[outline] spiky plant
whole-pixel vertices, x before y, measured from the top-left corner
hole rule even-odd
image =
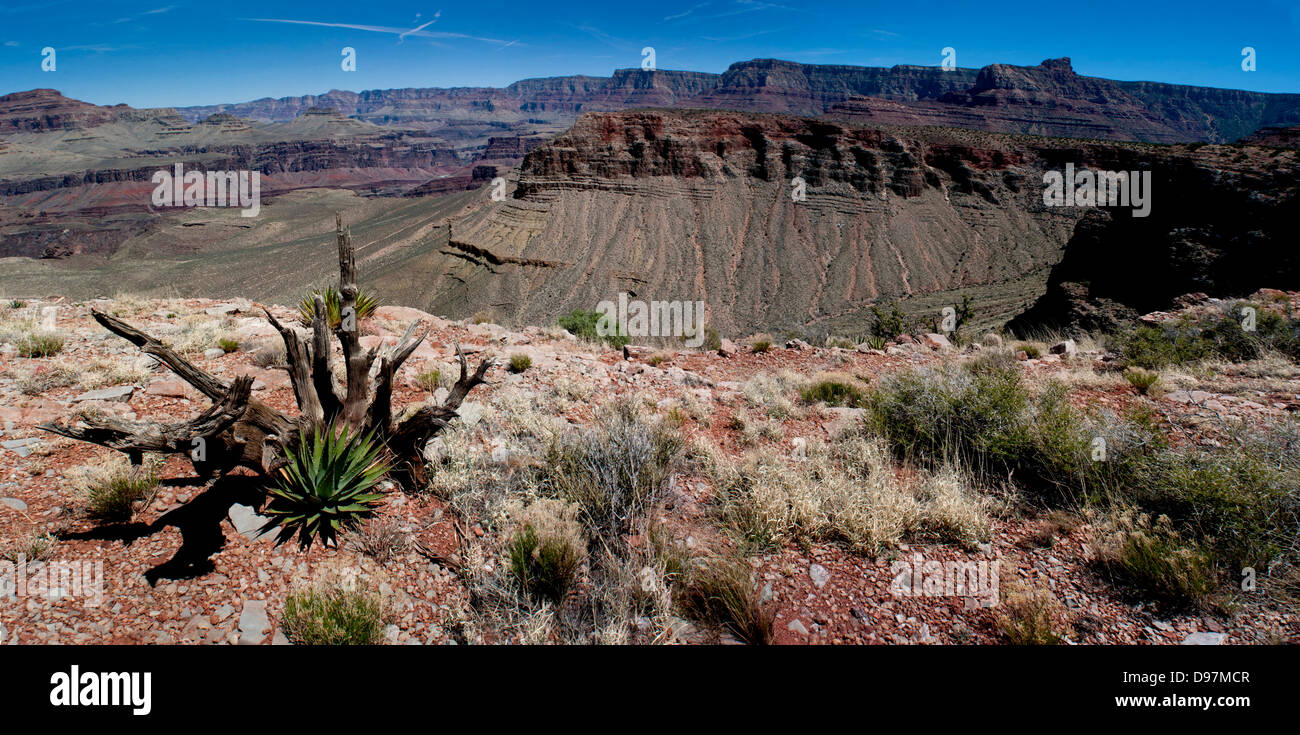
[[[279,484],[269,491],[271,499],[266,512],[271,517],[262,530],[279,527],[278,545],[298,534],[300,547],[307,548],[317,537],[328,546],[337,544],[337,532],[371,514],[383,494],[373,490],[390,467],[381,456],[381,447],[366,433],[350,433],[346,427],[336,432],[332,430],[315,430],[301,442],[288,464],[280,470]]]
[[[314,297],[319,294],[324,302],[329,326],[332,330],[341,324],[342,318],[340,307],[340,297],[336,287],[330,286],[324,292],[314,291],[306,296],[301,300],[299,309],[301,322],[309,327],[313,321],[315,310]],[[358,291],[355,310],[355,316],[358,321],[368,318],[373,314],[378,305],[376,299],[363,291]]]

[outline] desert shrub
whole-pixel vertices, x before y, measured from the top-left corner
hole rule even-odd
[[[668,361],[670,357],[666,354],[661,352],[656,352],[647,359],[647,364],[653,367],[657,367]]]
[[[559,326],[565,329],[580,339],[590,342],[603,342],[609,346],[618,349],[630,343],[629,339],[621,333],[616,324],[612,324],[608,334],[601,336],[597,328],[604,315],[598,311],[575,310],[568,315],[562,316],[557,320]]]
[[[1024,352],[1029,359],[1037,359],[1041,357],[1041,350],[1037,345],[1030,343],[1020,343],[1016,345],[1015,350]]]
[[[337,289],[333,286],[329,286],[324,292],[317,290],[303,297],[299,305],[299,318],[301,323],[306,326],[311,326],[315,316],[315,308],[314,297],[319,294],[324,302],[328,328],[333,329],[338,328],[342,322],[341,305],[341,298]],[[362,290],[358,290],[355,305],[355,318],[358,323],[372,316],[378,306],[377,299]]]
[[[817,445],[809,449],[805,461],[790,466],[768,453],[756,453],[734,462],[717,462],[712,469],[716,511],[741,548],[748,551],[764,551],[792,541],[806,547],[815,542],[841,542],[856,553],[877,553],[897,543],[910,534],[925,534],[970,545],[988,539],[987,499],[971,491],[962,474],[947,466],[932,474],[923,473],[913,489],[895,478],[888,447],[879,439],[852,431],[837,438],[829,447]]]
[[[307,548],[317,537],[328,546],[336,543],[337,533],[372,513],[384,494],[373,491],[389,467],[381,457],[381,446],[364,433],[351,433],[345,428],[341,430],[315,430],[303,439],[291,454],[289,464],[281,469],[278,484],[269,491],[271,499],[264,513],[272,517],[264,528],[280,528],[277,543],[283,543],[298,533],[300,546]]]
[[[84,500],[87,512],[93,518],[108,521],[118,521],[129,520],[134,514],[137,502],[142,507],[147,507],[157,494],[159,487],[158,468],[161,463],[152,457],[138,466],[131,466],[124,457],[114,456],[102,464],[80,468],[74,474],[74,483]]]
[[[577,519],[578,508],[560,501],[543,499],[535,502],[525,510],[523,518],[507,545],[509,571],[524,592],[559,602],[575,580],[586,554],[586,544],[583,538],[581,525]]]
[[[80,384],[82,379],[81,371],[70,363],[59,361],[48,364],[39,364],[32,370],[20,373],[16,380],[16,385],[25,395],[40,395],[54,389],[73,386]]]
[[[1001,595],[1000,614],[996,617],[999,628],[1013,645],[1059,645],[1069,632],[1068,627],[1058,622],[1065,614],[1064,609],[1049,589],[1032,587],[1025,585],[1014,585]]]
[[[1116,578],[1160,599],[1176,603],[1205,604],[1215,590],[1217,575],[1212,554],[1194,542],[1183,540],[1168,517],[1160,516],[1154,524],[1146,514],[1135,517],[1122,515],[1110,523],[1111,528],[1100,545],[1098,559]]]
[[[813,383],[800,391],[801,399],[806,403],[824,403],[829,406],[841,406],[858,407],[864,403],[866,397],[864,391],[848,379],[826,378]]]
[[[767,337],[760,337],[751,342],[751,348],[752,352],[761,354],[770,351],[772,347],[771,339]]]
[[[1236,302],[1222,313],[1188,316],[1156,326],[1142,325],[1123,330],[1112,337],[1122,365],[1152,369],[1216,358],[1232,362],[1240,362],[1256,359],[1270,352],[1276,352],[1294,360],[1300,359],[1300,322],[1267,307],[1247,302]],[[1253,331],[1245,329],[1240,315],[1244,307],[1255,308],[1256,317]]]
[[[508,365],[508,369],[513,373],[521,373],[529,369],[532,365],[531,357],[525,354],[517,353],[510,357]]]
[[[286,351],[282,341],[267,340],[259,344],[257,348],[252,352],[251,357],[253,364],[262,367],[270,367],[287,368],[288,364]]]
[[[765,644],[771,642],[775,617],[772,607],[763,603],[751,567],[743,558],[725,557],[714,557],[688,568],[680,594],[680,605],[686,614],[698,620],[722,626],[740,639],[752,644]]]
[[[411,545],[410,535],[405,531],[397,520],[390,518],[374,518],[356,528],[349,536],[350,544],[361,552],[381,562],[388,562],[405,553]]]
[[[1291,548],[1300,525],[1296,492],[1300,484],[1300,474],[1293,468],[1269,462],[1266,457],[1235,442],[1214,450],[1182,450],[1168,448],[1145,456],[1133,466],[1125,497],[1147,513],[1170,518],[1174,528],[1194,541],[1208,541],[1224,564],[1235,566],[1263,565],[1280,553]]]
[[[52,333],[33,332],[24,336],[18,340],[16,344],[19,356],[30,358],[39,358],[50,357],[57,354],[63,349],[65,342],[64,338],[60,335]]]
[[[867,338],[865,341],[869,348],[879,350],[884,350],[888,345],[888,339],[882,336],[874,335]]]
[[[947,366],[902,372],[886,377],[867,401],[869,427],[885,438],[900,456],[932,465],[953,459],[972,469],[984,480],[1014,476],[1027,490],[1054,495],[1071,488],[1081,490],[1086,487],[1092,465],[1088,449],[1092,439],[1082,419],[1068,402],[1063,386],[1051,384],[1034,396],[1027,389],[1017,367],[987,361],[965,367]]]
[[[442,372],[438,368],[420,372],[416,377],[416,384],[423,390],[430,393],[434,392],[441,386]]]
[[[1131,368],[1125,371],[1124,376],[1128,383],[1137,389],[1141,394],[1146,395],[1159,379],[1159,374],[1153,371],[1145,370],[1141,368]]]
[[[707,328],[705,331],[705,338],[702,347],[705,351],[716,351],[722,348],[722,340],[721,336],[717,330],[713,328]]]
[[[292,592],[287,597],[281,623],[285,636],[294,643],[306,645],[374,645],[382,642],[386,615],[384,603],[379,595],[362,590],[359,585],[340,585],[307,588]]]
[[[52,533],[31,531],[20,539],[14,539],[0,546],[0,558],[10,562],[16,563],[22,558],[29,562],[43,561],[51,557],[58,543],[58,539]]]
[[[13,300],[9,302],[9,308],[15,310],[23,309],[27,306],[26,302],[19,300]]]
[[[556,496],[576,504],[580,510],[579,516],[592,538],[614,539],[621,534],[643,532],[649,512],[666,494],[668,479],[681,454],[682,442],[679,434],[661,422],[651,421],[631,401],[619,401],[599,411],[596,428],[554,441],[547,451],[544,482]]]
[[[236,351],[239,349],[240,343],[236,340],[232,338],[220,338],[217,343],[218,347],[226,353],[231,353]]]
[[[907,332],[905,316],[897,304],[893,304],[887,312],[874,305],[871,308],[873,322],[871,328],[872,334],[885,340],[891,339]]]

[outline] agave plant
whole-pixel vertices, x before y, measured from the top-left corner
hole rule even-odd
[[[342,319],[339,292],[331,285],[324,292],[314,291],[303,298],[299,304],[300,320],[304,325],[310,326],[313,322],[315,311],[314,297],[319,294],[324,301],[329,326],[332,330],[341,324]],[[378,306],[376,299],[362,291],[358,291],[356,302],[356,312],[355,317],[359,321],[372,315]]]
[[[316,429],[302,441],[286,466],[281,468],[279,483],[270,490],[271,500],[265,512],[272,517],[262,529],[280,528],[277,544],[287,541],[298,533],[300,547],[307,548],[318,536],[325,545],[335,545],[337,532],[371,514],[383,494],[373,490],[390,467],[381,456],[381,447],[366,433],[351,433],[345,427],[341,431]]]

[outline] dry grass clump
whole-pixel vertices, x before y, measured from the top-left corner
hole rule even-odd
[[[752,569],[744,558],[733,556],[714,556],[689,566],[679,593],[679,605],[686,614],[695,619],[721,626],[743,641],[752,644],[767,644],[772,640],[775,617],[774,607],[764,603]]]
[[[120,521],[129,520],[137,510],[147,507],[156,496],[159,489],[158,471],[162,463],[161,458],[154,455],[147,455],[145,460],[140,466],[132,466],[125,456],[114,453],[103,459],[100,463],[73,468],[66,473],[76,491],[82,496],[87,514],[96,519],[108,521]]]
[[[355,528],[348,536],[349,544],[359,551],[382,563],[389,562],[406,553],[412,544],[410,535],[395,518],[376,517]]]
[[[169,335],[166,341],[171,348],[182,354],[193,354],[217,347],[218,343],[226,334],[222,321],[205,314],[197,314],[179,318],[175,332]]]
[[[807,379],[787,370],[776,373],[761,373],[746,381],[741,388],[741,394],[749,407],[759,410],[774,419],[780,420],[801,418],[804,409],[796,404],[792,397],[807,383]]]
[[[1068,612],[1049,589],[1033,586],[1014,577],[1001,582],[1000,612],[997,617],[998,626],[1011,643],[1017,645],[1054,645],[1062,643],[1072,632],[1068,622]]]
[[[574,582],[587,555],[587,546],[578,517],[579,507],[554,499],[540,499],[530,504],[519,513],[515,530],[506,546],[509,571],[524,592],[557,602],[562,600]]]
[[[1097,558],[1100,564],[1120,581],[1136,587],[1163,600],[1207,607],[1217,586],[1218,575],[1212,554],[1193,541],[1185,539],[1173,527],[1169,517],[1161,516],[1153,522],[1147,514],[1113,513],[1103,520]]]
[[[281,620],[281,626],[287,638],[296,644],[309,645],[376,645],[383,641],[385,625],[391,614],[382,595],[373,589],[363,576],[326,575],[309,585],[299,586],[292,590],[287,597]]]
[[[859,553],[877,552],[898,543],[910,533],[927,533],[969,545],[988,539],[990,500],[972,491],[963,474],[953,468],[941,468],[910,484],[897,478],[886,444],[857,432],[839,437],[830,447],[811,446],[805,461],[788,464],[768,454],[752,454],[738,462],[720,461],[713,470],[720,514],[742,544],[752,549],[774,548],[789,540],[806,545],[814,541],[841,541]]]

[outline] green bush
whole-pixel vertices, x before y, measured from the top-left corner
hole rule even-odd
[[[772,341],[768,338],[760,338],[751,343],[751,348],[752,352],[761,354],[770,351],[772,347]]]
[[[385,612],[382,600],[377,594],[368,593],[352,587],[335,586],[322,589],[307,589],[294,592],[287,597],[281,624],[286,636],[294,643],[308,645],[374,645],[382,642],[385,623]]]
[[[855,385],[849,382],[832,379],[827,379],[816,382],[800,391],[801,399],[806,403],[824,403],[829,406],[841,406],[858,407],[864,404],[866,397],[863,391]]]
[[[1018,351],[1023,351],[1029,359],[1037,359],[1041,357],[1041,351],[1039,347],[1030,343],[1020,343],[1014,348]]]
[[[432,393],[436,391],[440,385],[441,375],[441,371],[437,369],[420,372],[416,377],[416,384],[423,390],[427,392]]]
[[[540,536],[531,523],[527,523],[512,537],[507,546],[510,573],[525,591],[557,602],[562,600],[577,575],[582,556],[582,549],[563,536],[551,535]]]
[[[514,354],[509,358],[508,368],[511,373],[521,373],[529,369],[532,365],[531,357],[524,354]]]
[[[1138,390],[1140,394],[1146,395],[1154,384],[1159,380],[1159,374],[1155,372],[1145,370],[1141,368],[1131,368],[1123,373],[1127,381]]]
[[[1268,352],[1275,351],[1295,360],[1300,359],[1300,322],[1263,306],[1244,301],[1235,303],[1226,313],[1208,316],[1186,317],[1157,326],[1141,325],[1114,335],[1115,348],[1122,365],[1154,369],[1212,358],[1235,362],[1255,359]],[[1254,308],[1256,315],[1254,329],[1248,331],[1243,325],[1242,308]]]
[[[62,336],[50,333],[33,333],[24,336],[18,340],[17,345],[18,354],[23,357],[30,358],[40,358],[49,357],[57,354],[63,349],[65,341]]]
[[[223,338],[218,341],[218,346],[226,353],[231,353],[237,351],[239,348],[239,343],[237,340],[229,338]]]
[[[265,513],[271,517],[263,529],[280,528],[277,545],[298,534],[300,546],[306,549],[317,538],[327,545],[336,545],[338,532],[371,514],[384,494],[373,491],[389,467],[381,457],[381,446],[373,442],[369,435],[361,433],[351,434],[344,428],[336,432],[331,429],[312,431],[291,454],[289,464],[280,470],[279,483],[268,492],[271,498]]]
[[[148,462],[133,467],[124,461],[120,463],[111,463],[91,471],[87,476],[82,488],[88,514],[93,518],[110,521],[126,521],[134,515],[136,502],[145,507],[152,502],[158,491],[159,481],[156,463]]]
[[[615,323],[613,333],[602,336],[598,333],[597,326],[603,316],[599,311],[574,310],[573,312],[558,319],[558,325],[580,339],[592,342],[602,342],[618,350],[631,342],[621,332]]]
[[[1132,585],[1164,601],[1203,605],[1216,589],[1217,575],[1211,554],[1194,543],[1185,542],[1172,528],[1168,518],[1163,516],[1153,525],[1144,517],[1136,521],[1122,519],[1113,536],[1102,549],[1103,563],[1119,581]]]
[[[874,304],[871,308],[873,322],[871,330],[873,335],[888,340],[908,332],[905,316],[897,304],[893,304],[887,313]]]

